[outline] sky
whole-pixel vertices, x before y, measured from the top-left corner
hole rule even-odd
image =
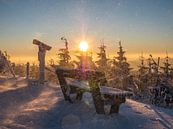
[[[126,56],[130,58],[138,58],[142,51],[146,56],[150,53],[157,55],[155,56],[165,55],[166,51],[173,57],[173,0],[26,0],[0,0],[0,50],[7,50],[10,55],[12,60],[19,62],[33,61],[37,60],[37,47],[32,44],[34,38],[38,39],[52,46],[52,50],[46,53],[48,58],[53,58],[57,57],[58,49],[64,47],[64,43],[59,39],[64,36],[68,39],[70,51],[74,56],[81,40],[86,40],[89,44],[89,50],[93,52],[93,56],[98,51],[98,47],[103,41],[107,48],[107,52],[110,57],[115,56],[118,49],[118,41],[121,40],[123,47],[127,51]]]

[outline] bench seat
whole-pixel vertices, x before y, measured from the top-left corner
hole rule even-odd
[[[133,93],[128,91],[126,91],[116,88],[114,88],[106,86],[99,86],[101,94],[111,95],[119,97],[129,97],[133,95]],[[74,87],[88,91],[89,91],[91,90],[89,85],[87,81],[83,81],[69,78],[65,79],[67,80],[67,84]]]

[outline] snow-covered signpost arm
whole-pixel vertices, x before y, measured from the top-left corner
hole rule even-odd
[[[38,53],[39,68],[39,81],[40,83],[44,83],[45,79],[45,59],[46,51],[47,51],[51,50],[51,46],[48,45],[36,39],[34,39],[33,42],[33,44],[37,45],[39,50]]]

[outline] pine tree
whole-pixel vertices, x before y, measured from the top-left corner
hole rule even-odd
[[[105,50],[106,46],[103,44],[99,47],[100,51],[101,52],[97,53],[98,57],[98,61],[96,61],[96,63],[98,67],[97,68],[101,71],[105,72],[106,74],[108,64],[108,60],[106,56],[106,51]]]
[[[75,56],[78,58],[78,61],[74,61],[75,65],[76,64],[78,69],[84,69],[82,70],[87,69],[95,69],[96,67],[93,61],[92,56],[93,55],[88,55],[88,52],[81,52],[80,55]]]
[[[15,75],[17,75],[21,77],[24,77],[26,72],[25,65],[23,64],[14,64],[14,71]]]
[[[60,52],[58,54],[60,60],[59,61],[59,65],[63,67],[73,67],[72,63],[70,62],[71,58],[69,54],[68,46],[68,42],[66,38],[63,37],[60,39],[65,41],[65,48],[63,48],[59,49]]]
[[[8,51],[1,52],[3,51],[0,51],[0,72],[7,73],[5,72],[10,73],[13,75],[14,78],[15,76],[14,70],[12,66],[13,62],[12,64],[10,60],[10,55],[6,52]]]
[[[169,79],[170,75],[170,71],[173,70],[171,68],[171,64],[169,63],[169,59],[168,54],[165,59],[165,62],[163,63],[164,65],[164,66],[160,68],[163,70],[163,76],[167,79]]]
[[[45,76],[47,81],[51,82],[52,83],[56,83],[58,81],[56,76],[55,75],[55,71],[56,67],[54,63],[54,60],[52,59],[50,59],[46,67]]]
[[[159,69],[160,65],[159,67],[160,63],[160,58],[159,56],[157,62],[154,60],[152,55],[150,53],[150,58],[148,60],[148,75],[147,73],[148,77],[148,85],[152,87],[157,85],[160,81],[160,76]]]
[[[30,78],[34,79],[38,79],[39,73],[39,69],[38,64],[37,66],[34,62],[30,67]]]
[[[5,57],[2,51],[0,49],[0,73],[4,71],[5,67],[4,58]]]
[[[124,51],[120,40],[119,45],[119,51],[117,52],[118,56],[116,57],[114,57],[113,62],[113,66],[111,70],[112,71],[112,75],[114,79],[114,81],[113,85],[114,85],[119,88],[123,89],[127,89],[128,88],[132,86],[130,86],[133,82],[132,76],[130,76],[130,71],[131,69],[129,63],[128,63],[126,58],[124,54],[125,54],[125,51]]]
[[[144,61],[143,53],[140,58],[141,63],[140,64],[138,67],[139,69],[138,70],[138,74],[136,80],[138,93],[139,92],[142,93],[140,92],[145,92],[147,90],[148,82],[148,76],[147,74],[148,68],[145,66]]]
[[[144,63],[144,60],[143,53],[140,58],[141,63],[140,64],[138,67],[139,67],[139,71],[138,69],[139,75],[144,75],[146,73],[146,69],[147,69]]]

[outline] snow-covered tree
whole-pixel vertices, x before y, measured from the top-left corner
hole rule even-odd
[[[0,73],[3,72],[5,67],[4,58],[5,57],[2,51],[0,51]]]
[[[26,68],[25,64],[16,64],[14,63],[13,67],[15,75],[17,75],[21,77],[24,77],[26,72]]]
[[[160,68],[159,64],[160,66],[160,57],[158,57],[157,61],[154,60],[152,55],[150,53],[150,58],[148,60],[148,75],[147,73],[148,79],[148,85],[151,87],[155,86],[155,84],[156,86],[158,82],[159,84],[160,79],[159,66]]]
[[[135,79],[134,79],[136,86],[136,92],[141,94],[142,93],[147,92],[148,84],[148,68],[144,62],[145,61],[143,55],[143,53],[140,58],[140,62],[141,61],[139,66],[138,67],[137,75]]]
[[[65,41],[65,48],[63,48],[59,49],[59,54],[58,52],[59,60],[59,65],[63,67],[73,67],[73,64],[70,62],[71,58],[70,54],[69,53],[68,46],[68,42],[66,38],[62,37],[61,40]]]
[[[167,80],[171,78],[171,70],[172,70],[170,62],[169,64],[169,59],[168,55],[167,55],[163,64],[165,65],[160,68],[163,70],[163,78]]]
[[[76,63],[77,68],[82,69],[95,69],[96,67],[93,61],[92,56],[93,55],[88,55],[88,52],[81,52],[80,55],[75,56],[78,58],[78,61],[74,61],[75,65]]]
[[[106,47],[103,43],[99,48],[100,50],[98,54],[97,52],[98,57],[97,55],[98,59],[96,62],[97,66],[97,68],[101,71],[102,71],[106,73],[106,72],[108,69],[108,59],[106,55],[106,50],[105,49]]]
[[[0,72],[6,73],[10,73],[11,74],[15,77],[15,74],[12,66],[13,62],[12,64],[10,60],[10,55],[6,52],[8,51],[1,52],[3,51],[0,51]]]
[[[132,82],[133,84],[133,79],[131,75],[130,74],[130,69],[131,71],[130,65],[127,61],[126,57],[125,56],[125,51],[124,51],[120,40],[119,45],[119,51],[117,52],[118,56],[116,57],[114,57],[113,62],[113,64],[111,70],[111,74],[113,75],[111,75],[113,79],[112,82],[114,83],[112,84],[115,88],[116,87],[123,89],[126,89],[131,88]]]
[[[55,83],[58,81],[57,78],[56,74],[55,76],[55,71],[56,65],[55,67],[54,60],[52,59],[50,59],[47,66],[46,65],[45,77],[46,75],[46,80],[50,82]]]
[[[39,69],[38,64],[37,66],[34,62],[30,67],[30,78],[38,79],[39,73]]]

